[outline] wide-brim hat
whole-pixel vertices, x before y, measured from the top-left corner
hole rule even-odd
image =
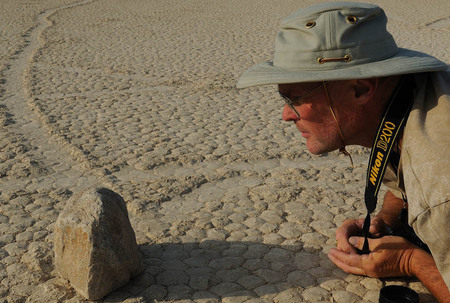
[[[283,20],[276,38],[274,56],[273,61],[261,63],[253,66],[244,72],[236,84],[237,88],[243,88],[252,86],[272,84],[358,79],[427,72],[447,69],[447,64],[427,54],[398,47],[393,38],[386,28],[387,18],[383,10],[378,5],[348,2],[332,2],[319,4],[297,11]]]

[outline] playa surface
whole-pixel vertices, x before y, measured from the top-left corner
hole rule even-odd
[[[434,301],[419,281],[404,279],[374,279],[345,274],[329,261],[326,254],[335,244],[334,231],[345,219],[362,217],[365,211],[363,197],[367,150],[351,147],[355,165],[353,169],[346,157],[333,153],[318,157],[309,154],[300,135],[292,124],[281,120],[282,103],[272,87],[261,87],[238,91],[234,86],[239,75],[253,63],[270,60],[278,21],[290,13],[317,1],[241,0],[131,0],[70,0],[14,1],[0,0],[0,298],[0,302],[83,302],[64,280],[57,278],[53,265],[53,226],[65,203],[74,194],[93,186],[110,188],[124,197],[146,267],[145,272],[105,298],[104,302],[377,302],[380,288],[387,284],[408,285],[419,293],[423,303]],[[410,0],[405,8],[400,1],[376,0],[390,18],[389,29],[400,46],[427,52],[449,63],[450,2]]]

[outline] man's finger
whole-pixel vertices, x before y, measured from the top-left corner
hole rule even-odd
[[[344,242],[340,243],[341,242],[338,242],[337,247],[337,249],[342,251],[354,254],[357,254],[358,252],[353,246],[348,244],[349,243]]]
[[[362,258],[365,257],[355,254],[351,254],[335,249],[330,249],[328,256],[332,262],[336,264],[340,268],[348,273],[360,275],[364,275],[365,273],[361,266],[362,264]]]
[[[349,243],[354,247],[360,250],[362,250],[362,249],[364,245],[364,237],[359,237],[353,236],[349,238]]]
[[[350,244],[346,238],[342,238],[344,239],[338,239],[337,242],[337,249],[342,251],[356,254],[357,252],[357,250]]]

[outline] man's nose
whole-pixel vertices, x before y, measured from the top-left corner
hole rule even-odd
[[[288,121],[293,121],[298,119],[298,117],[294,110],[292,110],[286,103],[283,109],[282,116],[283,120]]]

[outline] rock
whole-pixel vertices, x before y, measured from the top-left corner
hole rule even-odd
[[[121,196],[107,188],[94,188],[76,195],[70,199],[56,221],[54,233],[55,267],[58,275],[70,281],[71,286],[84,297],[91,300],[100,299],[112,291],[126,284],[130,278],[142,272],[144,267],[136,242],[135,235],[129,220],[125,202]]]

